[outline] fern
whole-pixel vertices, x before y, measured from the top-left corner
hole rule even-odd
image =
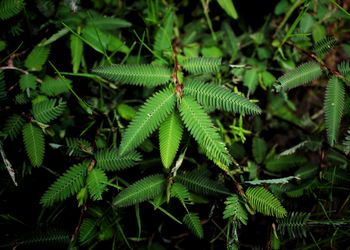
[[[1,69],[0,71],[0,102],[2,102],[6,100],[7,99],[7,95],[6,84],[4,78],[4,73]]]
[[[142,157],[138,152],[134,151],[132,151],[125,155],[121,156],[118,153],[115,149],[105,149],[96,153],[95,156],[97,163],[96,162],[96,167],[104,170],[111,171],[118,171],[135,166],[140,160],[141,162]]]
[[[259,164],[263,162],[265,158],[267,151],[267,146],[265,140],[262,139],[257,137],[254,137],[252,145],[252,150],[253,156],[256,162]]]
[[[350,62],[346,61],[342,61],[341,63],[337,65],[337,68],[341,74],[342,74],[344,78],[343,78],[345,82],[349,84],[350,82]]]
[[[149,65],[145,64],[146,65],[121,65],[101,66],[92,70],[94,73],[112,81],[119,81],[125,84],[129,84],[149,87],[153,87],[165,84],[170,81],[172,73],[171,73],[170,69],[160,66],[153,65]]]
[[[175,157],[179,147],[182,136],[183,130],[183,126],[179,116],[176,112],[173,112],[161,125],[159,129],[159,144],[161,159],[164,167],[168,169],[171,165]]]
[[[184,69],[190,73],[194,74],[209,73],[217,73],[220,71],[221,59],[222,58],[216,57],[201,57],[197,58],[195,57],[193,58],[188,58],[183,61],[182,66]]]
[[[21,75],[20,79],[19,84],[21,90],[24,91],[27,89],[35,89],[36,87],[36,77],[34,75],[30,74],[23,74],[25,75]]]
[[[267,170],[275,173],[276,172],[281,172],[290,170],[296,167],[304,165],[307,161],[305,157],[294,155],[285,155],[281,156],[277,156],[267,161],[266,166]]]
[[[68,93],[70,88],[71,88],[71,81],[66,79],[55,79],[51,77],[46,77],[41,85],[40,89],[42,93],[48,96],[57,96],[61,94]]]
[[[223,217],[224,219],[231,218],[234,220],[237,220],[241,222],[242,224],[247,225],[248,217],[248,215],[245,209],[242,205],[238,196],[236,195],[232,195],[228,197],[227,198],[225,202],[225,209],[223,213]]]
[[[284,75],[277,80],[282,84],[278,86],[276,88],[277,91],[287,91],[291,89],[305,84],[320,77],[322,73],[321,66],[317,63],[312,61],[312,62],[305,63],[299,66],[295,69]]]
[[[92,152],[92,146],[90,142],[86,140],[79,138],[68,138],[70,137],[66,138],[67,151],[67,155],[77,157],[82,157],[88,152]]]
[[[296,212],[291,212],[287,217],[280,219],[278,219],[278,229],[282,234],[286,234],[287,233],[290,237],[295,238],[306,238],[307,228],[307,223],[309,220],[310,213]]]
[[[39,46],[38,46],[34,48],[27,57],[24,63],[25,67],[26,67],[30,70],[34,71],[38,71],[41,70],[42,67],[46,61],[48,57],[50,51],[49,47]]]
[[[86,245],[92,241],[97,234],[96,221],[88,218],[85,218],[82,223],[80,228],[79,235],[79,242],[82,246]]]
[[[13,114],[7,119],[2,130],[3,133],[10,137],[11,140],[13,140],[17,138],[17,137],[20,133],[25,123],[25,119],[20,116],[21,115]]]
[[[332,146],[337,142],[338,133],[342,116],[343,114],[344,107],[345,91],[344,86],[341,80],[340,80],[335,77],[333,77],[329,80],[326,91],[324,104],[325,114],[325,127],[326,125],[328,143]]]
[[[83,187],[86,173],[87,172],[88,162],[77,164],[72,166],[51,185],[41,198],[40,202],[44,207],[48,207],[52,206],[55,202],[63,201],[75,194]]]
[[[102,200],[102,193],[107,190],[107,185],[108,179],[106,175],[103,171],[103,170],[96,168],[95,168],[90,172],[89,173],[87,179],[87,186],[92,200]]]
[[[165,17],[162,26],[160,26],[155,36],[154,45],[153,47],[155,52],[161,55],[165,52],[163,51],[171,50],[172,46],[173,31],[174,19],[174,15],[172,11],[169,11]]]
[[[199,144],[204,148],[209,159],[214,160],[218,160],[222,163],[226,165],[230,165],[232,161],[231,157],[228,152],[223,141],[218,133],[215,129],[211,121],[209,116],[205,113],[204,109],[190,96],[184,96],[181,100],[180,106],[180,110],[181,116],[187,128]]]
[[[198,238],[202,239],[204,236],[203,228],[202,227],[198,214],[193,213],[189,213],[184,216],[183,221],[186,225]]]
[[[23,128],[22,132],[23,134],[23,139],[25,147],[26,152],[30,160],[32,165],[35,167],[42,165],[43,160],[45,151],[44,136],[44,135],[41,129],[35,126],[31,123],[27,123]]]
[[[256,105],[245,98],[232,92],[229,90],[217,85],[213,84],[207,84],[194,80],[193,80],[186,83],[183,91],[185,94],[189,94],[193,96],[199,103],[207,107],[214,107],[217,109],[230,112],[250,114],[261,114],[261,109]]]
[[[0,18],[1,20],[5,20],[10,18],[16,15],[21,12],[25,5],[24,1],[22,0],[3,0],[1,1],[0,2]]]
[[[25,93],[20,93],[16,95],[15,98],[15,102],[16,104],[20,104],[21,105],[26,104],[30,102],[30,100]]]
[[[136,204],[154,198],[159,195],[164,191],[166,181],[163,175],[157,174],[159,175],[152,175],[144,178],[134,183],[119,193],[115,199],[114,198],[113,204],[120,207],[124,207]]]
[[[212,195],[223,194],[228,195],[230,194],[228,190],[223,186],[221,185],[216,181],[214,181],[203,175],[195,171],[185,174],[177,174],[174,180],[179,182],[189,189],[197,193],[207,195]]]
[[[247,191],[246,192],[246,198],[247,196],[249,202],[252,206],[254,208],[259,212],[265,215],[272,216],[279,218],[285,217],[287,214],[287,212],[276,197],[271,193],[269,191],[262,187],[249,187]]]
[[[150,134],[156,130],[159,126],[168,116],[173,110],[176,102],[176,98],[173,92],[169,89],[165,89],[156,93],[146,101],[146,102],[140,109],[133,120],[127,128],[124,134],[121,142],[119,151],[120,155],[122,155],[134,149],[142,143]]]
[[[192,201],[191,196],[188,190],[185,186],[180,183],[176,182],[171,187],[171,197],[175,197],[176,198],[185,206],[185,204],[192,204]]]
[[[60,116],[64,111],[66,107],[66,102],[65,102],[60,99],[56,106],[56,99],[50,99],[52,100],[47,100],[37,103],[33,105],[33,110],[32,110],[35,120],[46,124]]]
[[[336,43],[336,39],[333,37],[325,37],[317,42],[314,46],[313,50],[318,56],[322,58],[326,54],[331,50]]]

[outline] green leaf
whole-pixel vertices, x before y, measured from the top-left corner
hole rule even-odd
[[[279,78],[278,80],[281,84],[276,87],[277,92],[278,91],[287,91],[291,89],[305,84],[320,77],[322,75],[322,71],[320,65],[316,62],[312,61],[312,62],[305,63],[301,65]]]
[[[26,152],[31,162],[31,163],[34,167],[38,167],[42,164],[44,156],[45,150],[44,135],[41,129],[35,126],[31,123],[27,123],[23,128],[22,132],[23,134],[23,139],[25,147]]]
[[[170,69],[160,66],[144,64],[145,65],[121,65],[101,66],[92,70],[94,73],[107,79],[113,81],[120,81],[121,83],[141,86],[152,87],[165,84],[169,82],[172,74]]]
[[[73,73],[77,73],[79,70],[81,62],[81,60],[83,56],[83,43],[80,37],[77,36],[73,34],[71,34],[70,39],[70,45],[72,61],[73,69]]]
[[[166,181],[163,175],[157,174],[159,175],[152,175],[144,178],[134,183],[119,193],[115,199],[114,198],[113,204],[120,207],[124,207],[137,204],[144,201],[154,198],[164,192]]]
[[[104,149],[100,151],[98,151],[95,155],[96,161],[96,168],[99,168],[108,171],[118,171],[135,166],[137,164],[141,161],[142,157],[138,152],[132,151],[127,154],[120,156],[117,151],[118,150],[112,149]]]
[[[24,63],[25,67],[32,71],[39,71],[45,63],[48,57],[50,50],[50,48],[48,47],[38,46],[34,48],[27,57]]]
[[[145,139],[153,133],[168,116],[173,110],[176,102],[176,98],[173,92],[169,89],[165,89],[156,93],[146,101],[146,102],[140,109],[133,120],[129,125],[123,135],[119,150],[120,155],[123,155],[139,146]]]
[[[96,221],[88,218],[84,218],[84,219],[82,222],[79,233],[79,244],[83,245],[82,246],[86,245],[92,241],[95,237],[97,234]]]
[[[278,229],[282,234],[283,235],[287,233],[290,237],[295,238],[306,238],[307,236],[307,231],[308,229],[307,224],[309,220],[310,214],[311,213],[297,212],[290,212],[287,217],[280,219],[278,219]]]
[[[68,156],[78,157],[82,157],[86,155],[87,152],[92,152],[92,147],[90,142],[84,139],[80,138],[74,138],[66,137],[67,153]]]
[[[182,119],[187,128],[198,143],[204,148],[209,159],[216,161],[217,160],[226,165],[231,165],[232,160],[225,145],[217,131],[215,129],[210,117],[206,114],[204,110],[192,97],[188,96],[184,96],[181,100],[180,107],[180,111]]]
[[[166,51],[171,51],[172,49],[173,30],[174,22],[174,15],[173,11],[170,10],[164,18],[162,25],[159,27],[156,33],[153,48],[155,52],[162,56],[162,54]]]
[[[136,114],[136,110],[131,106],[128,105],[124,103],[122,103],[117,106],[117,108],[118,114],[124,119],[129,121],[133,119],[134,118]]]
[[[56,106],[56,99],[50,99],[52,100],[47,100],[37,103],[36,102],[33,106],[33,113],[35,120],[36,120],[42,123],[46,124],[60,116],[64,111],[66,107],[66,102],[65,102],[60,99]]]
[[[179,116],[176,112],[173,112],[161,125],[159,129],[159,144],[161,159],[164,167],[167,169],[171,166],[174,159],[178,150],[182,136],[183,130],[183,126]]]
[[[256,88],[258,85],[259,84],[258,79],[258,70],[255,68],[251,68],[253,69],[246,70],[243,79],[243,84],[248,87],[249,91],[249,93],[253,94],[255,92]]]
[[[179,199],[179,200],[185,207],[185,204],[192,204],[192,200],[191,195],[186,187],[182,184],[178,182],[174,183],[173,183],[171,187],[171,197],[175,197],[175,198]]]
[[[51,77],[45,77],[45,78],[41,85],[40,89],[42,93],[48,96],[57,96],[61,94],[67,93],[70,91],[71,85],[71,81],[67,79],[63,79],[59,78],[60,79],[55,79]]]
[[[92,200],[102,200],[102,193],[107,190],[107,185],[108,179],[106,175],[103,170],[96,168],[95,168],[90,172],[88,173],[87,182],[87,186]]]
[[[192,96],[201,104],[207,107],[214,107],[217,109],[229,112],[241,113],[250,114],[260,114],[261,110],[258,106],[251,102],[247,99],[221,86],[213,84],[207,84],[196,80],[185,82],[183,90],[183,94],[188,94]]]
[[[1,20],[5,20],[10,18],[16,15],[20,12],[21,12],[25,5],[24,1],[22,0],[1,0],[0,3],[0,18]]]
[[[4,126],[1,132],[5,134],[10,137],[11,141],[12,141],[17,138],[17,137],[20,133],[22,130],[23,126],[25,123],[25,119],[20,116],[21,115],[15,114],[13,114],[9,117],[8,117],[4,124]]]
[[[77,164],[72,166],[51,185],[41,198],[40,202],[44,207],[48,207],[52,206],[55,202],[63,201],[70,197],[79,192],[79,191],[84,185],[84,181],[88,166],[88,162],[82,162],[84,163]]]
[[[313,50],[318,56],[322,58],[323,57],[331,50],[336,43],[336,39],[333,37],[324,37],[324,38],[317,42],[314,47]]]
[[[198,214],[193,213],[189,213],[184,216],[183,221],[188,228],[199,238],[202,239],[204,236],[203,228],[202,227]]]
[[[238,195],[237,195],[234,194],[226,198],[225,205],[225,209],[223,213],[223,219],[232,218],[233,220],[237,220],[241,222],[242,224],[247,225],[248,217],[247,211],[245,209],[242,205]]]
[[[259,212],[265,215],[277,217],[275,218],[282,218],[286,216],[287,212],[280,202],[274,195],[264,188],[262,187],[249,187],[246,192],[246,195],[250,204]]]
[[[235,8],[232,0],[218,0],[218,1],[219,4],[222,8],[228,15],[234,19],[238,19],[238,15],[236,10]]]
[[[275,173],[275,172],[279,172],[288,171],[296,167],[304,165],[307,161],[305,157],[303,157],[295,155],[284,155],[282,156],[276,156],[275,158],[271,159],[266,162],[266,168],[267,170]]]
[[[183,61],[182,66],[184,69],[190,73],[194,74],[209,73],[217,73],[220,71],[221,59],[220,57],[197,57],[193,58],[187,58]]]
[[[103,16],[97,16],[87,20],[87,26],[95,27],[102,30],[108,30],[115,31],[116,29],[123,28],[127,28],[131,26],[132,24],[129,22],[123,19],[113,17]]]
[[[339,132],[340,124],[344,109],[345,90],[343,82],[334,76],[329,80],[326,91],[324,104],[325,116],[325,127],[326,125],[328,143],[332,146],[337,142],[338,132]]]
[[[25,75],[21,75],[19,82],[20,89],[23,91],[30,89],[34,90],[36,87],[36,77],[34,75],[30,74],[23,74]]]
[[[262,139],[257,137],[254,137],[252,145],[252,151],[255,161],[259,164],[263,162],[267,152],[267,146],[265,140]]]

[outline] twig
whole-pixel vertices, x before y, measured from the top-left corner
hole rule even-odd
[[[19,186],[18,185],[15,179],[15,171],[14,171],[10,162],[7,158],[2,146],[2,142],[0,140],[0,151],[3,161],[8,172],[15,186]]]

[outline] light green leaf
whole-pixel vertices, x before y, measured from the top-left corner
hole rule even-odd
[[[228,15],[234,19],[238,19],[238,15],[232,0],[218,0],[219,5],[221,6],[224,11],[225,9],[225,11]]]

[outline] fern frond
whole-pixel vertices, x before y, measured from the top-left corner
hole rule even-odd
[[[223,213],[223,219],[232,218],[233,220],[237,220],[241,222],[242,224],[247,225],[248,217],[247,211],[245,209],[242,205],[238,195],[233,194],[235,195],[228,196],[225,202],[225,209]]]
[[[194,213],[189,213],[184,216],[183,221],[188,228],[200,239],[202,239],[204,236],[203,228],[202,227],[198,214]]]
[[[127,128],[123,136],[120,146],[119,150],[120,156],[134,149],[142,143],[149,135],[153,133],[168,116],[173,110],[176,102],[176,98],[173,92],[169,89],[165,89],[158,92],[148,99],[145,104],[141,107]]]
[[[281,156],[277,156],[271,159],[266,162],[266,168],[267,170],[275,173],[277,172],[288,171],[299,166],[303,166],[306,162],[307,164],[307,159],[304,157],[296,155],[285,155]]]
[[[0,102],[5,101],[7,99],[7,95],[6,84],[4,78],[4,74],[2,70],[0,70]]]
[[[344,148],[344,152],[347,154],[349,154],[350,150],[350,129],[348,129],[347,134],[347,135],[344,140],[343,142]]]
[[[108,179],[106,175],[103,170],[96,168],[95,168],[90,172],[88,173],[87,182],[87,186],[92,200],[101,200],[102,198],[102,193],[107,190],[107,185]]]
[[[83,157],[88,151],[88,153],[92,152],[92,146],[90,142],[84,139],[80,138],[73,138],[67,137],[66,140],[67,151],[66,151],[68,156],[79,157]]]
[[[93,240],[97,234],[97,231],[96,224],[95,220],[89,219],[90,218],[85,218],[82,223],[80,228],[79,235],[79,242],[82,246],[86,245]]]
[[[14,242],[13,243],[13,248],[32,249],[40,249],[55,248],[66,249],[70,243],[70,240],[69,233],[62,230],[52,229],[46,232],[42,232],[36,231],[26,234]]]
[[[337,140],[340,124],[344,109],[345,91],[344,85],[340,79],[333,77],[329,80],[326,91],[324,104],[325,116],[325,123],[327,134],[328,143],[332,146],[337,142]]]
[[[227,149],[219,134],[215,129],[210,117],[206,114],[204,110],[192,97],[188,96],[184,96],[181,101],[180,106],[180,111],[182,119],[187,128],[199,144],[204,148],[209,159],[213,160],[217,160],[226,165],[230,165],[232,161]]]
[[[25,67],[29,68],[28,69],[33,71],[37,71],[41,70],[42,67],[46,61],[49,55],[50,49],[48,46],[38,46],[34,48],[27,57],[24,63]]]
[[[202,105],[209,107],[214,107],[217,109],[229,112],[241,113],[250,114],[260,114],[261,110],[259,107],[242,96],[238,95],[227,89],[221,86],[213,84],[207,84],[199,81],[193,80],[192,81],[186,82],[183,91],[184,94],[188,94],[192,96]]]
[[[162,24],[158,29],[155,36],[154,45],[153,47],[154,51],[160,55],[162,55],[165,51],[173,49],[172,48],[173,31],[174,21],[174,15],[172,11],[169,11],[165,17],[164,16],[164,20]]]
[[[217,73],[220,71],[221,59],[220,57],[195,57],[191,58],[188,58],[183,61],[182,66],[184,69],[190,73],[194,74],[209,73]]]
[[[228,195],[230,194],[228,190],[223,186],[217,182],[210,179],[202,174],[199,173],[195,171],[185,174],[177,174],[174,180],[179,182],[192,191],[200,194],[211,195],[223,194]]]
[[[0,18],[1,20],[5,20],[10,18],[16,15],[20,12],[21,12],[25,5],[24,1],[22,0],[4,0],[0,1]]]
[[[278,229],[283,235],[287,233],[290,237],[295,238],[306,238],[307,236],[307,222],[309,221],[310,213],[298,212],[291,212],[287,217],[280,219],[277,220],[278,224]]]
[[[52,100],[47,100],[37,103],[33,105],[33,115],[35,119],[36,120],[42,123],[46,124],[60,116],[64,111],[66,107],[66,102],[62,101],[62,99],[59,99],[57,105],[56,104],[57,99],[50,99]]]
[[[161,125],[159,129],[159,144],[161,159],[164,167],[167,169],[171,166],[179,147],[183,132],[183,127],[182,122],[179,116],[176,112],[173,112]]]
[[[144,178],[134,183],[119,193],[115,199],[114,198],[113,204],[120,207],[124,207],[136,204],[154,198],[162,193],[165,189],[166,180],[163,175],[157,174],[159,175],[152,175]]]
[[[21,115],[13,114],[6,120],[4,126],[2,130],[3,133],[10,137],[11,140],[13,140],[17,138],[17,137],[20,133],[25,123],[25,119],[20,116]]]
[[[30,100],[25,93],[20,93],[16,95],[15,98],[15,102],[16,104],[20,104],[21,105],[26,104],[30,102]]]
[[[36,77],[34,75],[30,74],[23,74],[25,75],[21,75],[19,82],[20,89],[23,91],[25,91],[27,89],[35,89],[36,87]]]
[[[287,214],[287,212],[280,202],[274,195],[264,188],[262,187],[249,187],[247,191],[246,190],[246,195],[250,204],[259,212],[265,215],[272,216],[279,218],[284,218]]]
[[[121,65],[101,66],[94,69],[93,70],[94,73],[107,79],[113,81],[119,81],[122,83],[149,87],[153,87],[165,84],[170,81],[172,73],[170,69],[161,66],[144,64],[145,65]]]
[[[265,158],[267,151],[267,146],[265,140],[262,139],[254,136],[252,146],[252,151],[255,161],[259,164],[263,162]]]
[[[41,85],[40,89],[42,93],[48,96],[57,96],[64,93],[68,93],[71,86],[71,81],[67,79],[55,79],[51,77],[46,77]]]
[[[25,149],[29,159],[30,159],[31,163],[34,167],[38,167],[42,164],[44,157],[45,150],[44,135],[41,129],[35,126],[31,123],[27,123],[23,128],[22,132],[23,134],[23,142],[24,140]]]
[[[293,88],[303,85],[312,81],[318,78],[322,75],[322,71],[320,66],[317,62],[311,61],[313,62],[309,62],[302,64],[295,69],[287,73],[278,79],[278,80],[281,84],[276,87],[277,92],[278,91],[287,91]]]
[[[112,149],[104,149],[100,151],[99,151],[95,154],[96,162],[96,167],[108,171],[118,171],[135,166],[137,164],[142,160],[142,155],[135,151],[132,151],[127,154],[120,156],[117,151],[118,150]]]
[[[325,55],[331,50],[336,43],[336,39],[333,37],[326,37],[315,43],[313,50],[318,56],[322,58]]]
[[[192,204],[192,201],[191,196],[188,190],[185,186],[178,182],[175,182],[171,187],[171,196],[177,198],[183,205],[188,204]]]
[[[344,77],[344,81],[348,84],[350,84],[350,62],[348,61],[342,61],[341,63],[337,65],[337,68],[339,71]]]
[[[51,207],[54,203],[65,200],[71,196],[79,192],[79,190],[83,187],[85,178],[87,171],[88,166],[88,162],[82,162],[84,163],[76,164],[71,167],[53,183],[40,199],[40,203],[45,207]]]

